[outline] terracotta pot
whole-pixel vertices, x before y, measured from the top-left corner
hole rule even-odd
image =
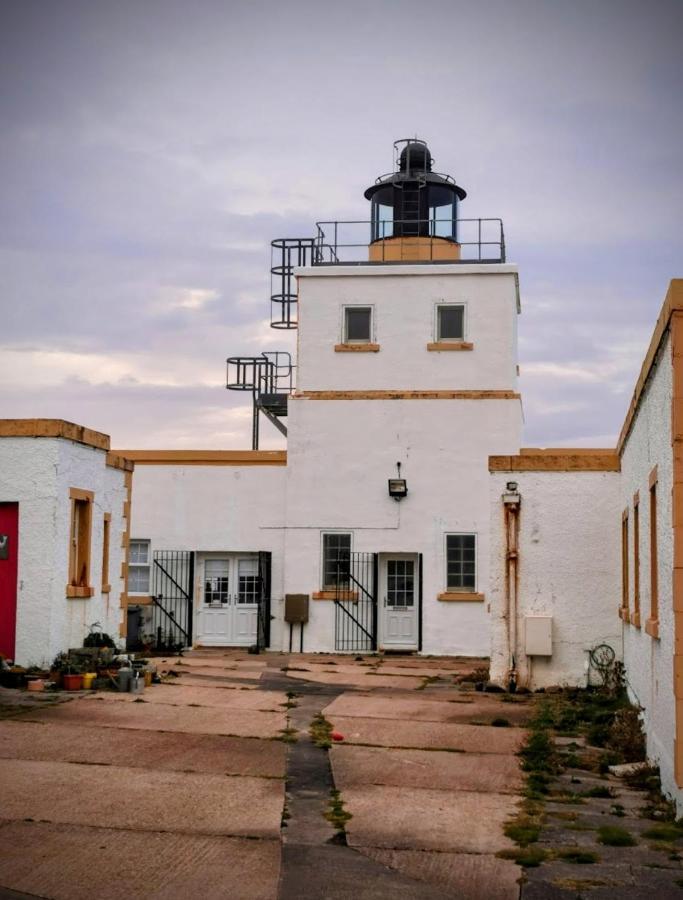
[[[62,687],[63,681],[63,674],[61,670],[51,670],[49,676],[49,680],[55,684],[57,688]]]
[[[66,691],[76,691],[82,689],[83,679],[82,674],[63,674],[63,684]]]

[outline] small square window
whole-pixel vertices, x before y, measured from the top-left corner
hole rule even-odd
[[[437,305],[437,333],[436,337],[437,341],[460,341],[464,340],[464,306],[455,304]]]
[[[345,307],[344,314],[344,341],[348,343],[359,342],[369,343],[372,339],[372,309],[369,307]]]

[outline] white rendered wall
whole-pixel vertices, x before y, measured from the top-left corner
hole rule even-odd
[[[366,267],[315,267],[297,270],[299,278],[298,390],[469,390],[473,389],[516,390],[518,288],[516,267],[501,264],[476,266]],[[343,340],[343,305],[369,305],[373,307],[374,340],[382,348],[376,353],[335,353],[333,348]],[[472,351],[429,352],[426,344],[435,341],[435,308],[437,303],[465,303],[465,340],[475,344]]]
[[[104,451],[62,439],[19,437],[0,439],[0,502],[19,502],[19,534],[16,657],[18,664],[48,664],[58,652],[81,645],[91,623],[98,622],[116,640],[121,616],[120,602],[121,534],[125,527],[122,515],[126,494],[123,471],[106,467]],[[69,491],[72,487],[94,492],[91,549],[90,585],[94,588],[94,597],[86,599],[70,599],[66,597],[68,569],[71,510]],[[110,579],[112,593],[103,596],[101,581],[103,538],[103,514],[111,511]]]
[[[437,595],[446,590],[445,533],[477,533],[478,546],[477,590],[488,596],[489,522],[488,485],[488,454],[518,452],[522,415],[519,400],[323,400],[295,399],[290,401],[287,482],[287,531],[285,561],[285,583],[289,592],[312,593],[321,589],[321,533],[338,530],[353,532],[353,551],[423,553],[423,653],[485,655],[489,653],[489,620],[486,603],[438,601]],[[334,603],[322,600],[311,602],[311,620],[306,629],[306,650],[334,650]],[[409,495],[399,503],[388,496],[387,479],[395,476],[397,460],[402,462],[401,475],[407,479]]]
[[[519,544],[518,616],[519,648],[524,647],[524,615],[552,616],[552,657],[532,657],[531,666],[523,653],[518,653],[519,683],[536,688],[551,685],[585,685],[587,651],[599,643],[608,643],[621,658],[621,631],[617,611],[620,594],[620,535],[618,526],[610,527],[610,523],[619,522],[619,472],[493,472],[490,478],[491,561],[490,592],[492,619],[491,678],[499,684],[507,684],[509,665],[504,614],[506,585],[506,541],[502,497],[508,480],[516,481],[521,497]]]
[[[673,460],[671,437],[672,360],[670,336],[666,336],[640,402],[632,429],[623,449],[620,506],[613,528],[620,529],[622,509],[629,509],[629,601],[633,611],[633,495],[639,491],[640,571],[640,593],[641,629],[629,624],[623,624],[624,656],[631,696],[644,710],[643,715],[649,757],[659,762],[664,790],[678,801],[680,813],[683,809],[683,791],[676,787],[674,776],[675,705],[673,688],[674,623],[673,618],[673,545],[672,512]],[[645,633],[645,622],[650,613],[650,541],[649,474],[656,464],[658,471],[657,501],[658,523],[657,532],[658,554],[659,640]]]
[[[150,539],[152,553],[156,550],[189,550],[201,553],[270,551],[272,555],[271,597],[272,601],[271,646],[279,646],[281,639],[282,602],[284,595],[283,570],[285,466],[226,466],[138,465],[135,470],[132,503],[131,539]],[[201,574],[198,566],[195,581],[195,596],[198,601],[201,596]],[[129,603],[135,604],[135,594],[130,594]]]

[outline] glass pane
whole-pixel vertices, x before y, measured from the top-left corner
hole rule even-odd
[[[340,533],[330,533],[323,535],[323,588],[333,588],[339,585],[348,585],[350,565],[351,535]]]
[[[206,560],[205,568],[204,603],[212,605],[227,604],[229,595],[229,561],[224,559]]]
[[[149,540],[131,540],[129,547],[129,563],[134,564],[141,564],[145,565],[149,563]]]
[[[439,340],[462,340],[464,336],[464,307],[458,305],[438,306],[438,334],[437,336]]]
[[[128,572],[128,590],[132,593],[148,593],[150,580],[149,575],[149,567],[145,566],[140,566],[130,565]]]
[[[371,337],[371,310],[368,308],[346,308],[345,313],[345,339],[348,341],[370,341]]]
[[[475,590],[476,567],[475,550],[475,535],[448,535],[446,539],[447,561],[447,590]]]
[[[258,566],[256,559],[239,559],[238,564],[238,603],[245,604],[254,604],[258,602],[259,596],[259,589]]]

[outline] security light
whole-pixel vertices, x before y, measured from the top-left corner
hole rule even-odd
[[[400,477],[401,471],[401,463],[397,461],[397,471],[398,477],[388,479],[388,487],[389,495],[398,501],[406,497],[408,492],[406,480]]]

